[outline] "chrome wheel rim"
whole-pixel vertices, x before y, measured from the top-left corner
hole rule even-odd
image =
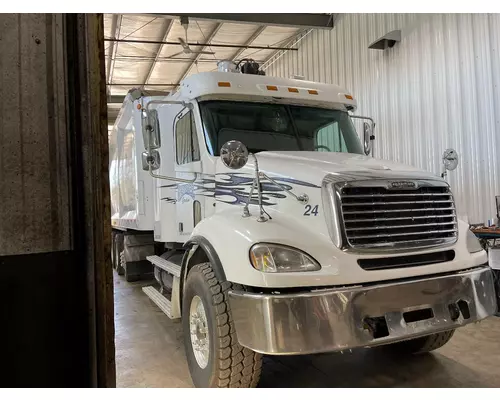
[[[210,346],[208,331],[208,324],[206,315],[202,300],[199,296],[194,296],[191,301],[189,318],[190,334],[192,347],[195,358],[200,368],[204,369],[208,365],[209,353],[209,344]]]

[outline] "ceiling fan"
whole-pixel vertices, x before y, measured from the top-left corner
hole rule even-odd
[[[178,39],[183,49],[182,51],[174,54],[168,57],[169,58],[173,58],[180,55],[185,54],[189,55],[194,54],[204,54],[213,55],[216,53],[209,51],[200,51],[192,50],[189,46],[187,42],[188,42],[188,37],[187,33],[188,29],[189,21],[187,17],[180,17],[181,25],[184,27],[186,39],[185,40],[179,37]]]

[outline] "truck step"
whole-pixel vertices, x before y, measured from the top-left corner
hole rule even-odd
[[[165,271],[171,274],[175,277],[179,278],[181,273],[181,266],[180,266],[155,255],[156,256],[150,256],[146,257],[148,261],[149,261],[156,266]]]
[[[155,288],[152,286],[146,286],[142,288],[142,290],[170,319],[175,319],[180,318],[180,313],[174,309],[178,307],[172,308],[172,303]]]

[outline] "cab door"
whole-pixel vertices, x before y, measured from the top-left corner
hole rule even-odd
[[[175,170],[177,178],[188,179],[192,179],[196,176],[200,176],[202,169],[200,158],[200,150],[196,128],[195,116],[192,110],[186,107],[177,115],[174,121],[175,155]],[[178,235],[178,242],[184,243],[189,237],[193,230],[196,223],[200,221],[202,217],[201,213],[204,208],[204,197],[200,194],[203,190],[201,179],[196,182],[190,183],[177,183],[176,215],[176,219]]]

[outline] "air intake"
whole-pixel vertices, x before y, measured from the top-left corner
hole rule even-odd
[[[453,196],[447,184],[434,181],[376,181],[352,182],[336,188],[346,247],[357,249],[403,249],[422,248],[455,243],[457,239],[457,223]]]

